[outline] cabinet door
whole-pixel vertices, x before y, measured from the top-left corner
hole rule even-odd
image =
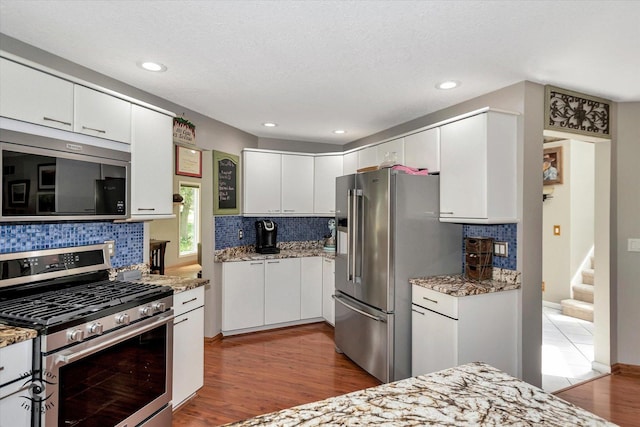
[[[245,262],[229,262],[223,263],[222,292],[222,331],[229,331],[260,326],[264,325],[264,261],[247,261]]]
[[[314,158],[311,156],[293,155],[282,155],[282,178],[281,182],[282,210],[282,214],[308,214],[313,213],[314,165]]]
[[[335,303],[332,296],[335,294],[335,261],[332,259],[324,258],[322,268],[323,292],[323,296],[322,315],[325,320],[333,326],[335,321],[334,322]]]
[[[173,392],[172,401],[174,409],[203,386],[204,364],[204,308],[200,307],[174,318],[173,366]]]
[[[281,154],[244,151],[242,168],[243,172],[243,183],[244,187],[243,196],[243,212],[246,214],[263,214],[267,215],[279,214],[281,210]]]
[[[336,185],[335,181],[336,177],[342,176],[342,168],[343,164],[342,155],[336,155],[332,156],[321,156],[315,157],[314,172],[314,214],[335,214],[335,193]]]
[[[265,297],[264,319],[266,325],[299,320],[300,318],[300,259],[290,259],[268,260],[265,263],[265,283],[264,287]]]
[[[358,168],[358,152],[354,151],[343,155],[343,175],[348,175],[356,173]]]
[[[368,167],[377,166],[380,164],[377,160],[377,150],[375,146],[374,147],[370,147],[357,151],[358,157],[358,169]]]
[[[73,83],[67,81],[2,58],[0,58],[0,116],[65,130],[73,131],[73,96],[74,92]]]
[[[173,191],[173,157],[172,130],[173,122],[171,117],[133,104],[132,109],[132,130],[133,138],[131,148],[131,196],[131,216],[144,216],[173,215],[172,195]]]
[[[415,134],[404,137],[404,143],[405,165],[411,167],[422,169],[426,169],[430,172],[436,172],[440,171],[440,128],[433,128]]]
[[[322,317],[323,289],[323,266],[322,257],[306,257],[301,259],[301,282],[300,286],[301,298],[300,317],[303,319],[317,318]]]
[[[27,399],[29,396],[29,389],[25,386],[22,391],[18,391],[13,394],[5,396],[0,396],[0,426],[23,427],[31,427],[31,411],[22,406],[26,403],[30,403]]]
[[[487,167],[486,114],[481,114],[448,124],[441,127],[441,141],[440,148],[441,152],[440,191],[440,218],[487,218]]]
[[[425,374],[456,366],[458,350],[457,321],[415,305],[412,305],[412,376]]]
[[[76,132],[126,143],[130,143],[131,139],[131,103],[115,97],[90,89],[80,85],[75,85],[74,90],[75,109],[74,116],[74,131]]]
[[[393,157],[395,152],[395,164],[404,164],[404,138],[399,138],[376,146],[376,155],[377,165],[382,164],[386,160],[387,156]]]

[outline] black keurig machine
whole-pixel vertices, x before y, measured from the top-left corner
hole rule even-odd
[[[263,254],[275,254],[281,252],[276,246],[277,240],[277,224],[270,220],[260,220],[255,222],[256,232],[256,252]]]

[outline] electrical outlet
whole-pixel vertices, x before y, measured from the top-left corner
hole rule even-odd
[[[115,245],[115,240],[108,240],[104,242],[107,246],[109,257],[111,257],[115,256],[115,250],[116,252]]]
[[[494,255],[500,257],[508,257],[508,242],[494,242]]]
[[[242,229],[238,229],[238,239],[241,240],[243,239],[243,231]]]

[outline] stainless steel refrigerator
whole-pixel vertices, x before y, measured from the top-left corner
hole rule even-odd
[[[387,168],[376,171],[340,177],[336,179],[336,206],[337,244],[335,268],[335,338],[336,350],[342,352],[361,367],[383,382],[390,382],[411,376],[411,288],[408,278],[448,274],[460,274],[462,270],[462,224],[439,223],[439,177],[402,174]]]

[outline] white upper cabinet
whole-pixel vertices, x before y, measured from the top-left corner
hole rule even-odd
[[[354,152],[347,153],[343,155],[343,175],[348,175],[356,173],[358,168],[358,151],[352,151]]]
[[[335,183],[336,177],[342,176],[343,172],[343,155],[327,155],[314,157],[314,214],[335,216]]]
[[[305,155],[290,155],[282,154],[282,171],[281,192],[282,202],[281,206],[283,215],[313,214],[314,193],[313,191],[314,185],[314,157]]]
[[[432,128],[427,130],[410,135],[404,137],[404,147],[405,165],[411,167],[421,169],[426,169],[431,173],[440,171],[440,128]]]
[[[394,140],[386,142],[382,144],[375,146],[376,152],[376,157],[377,165],[381,164],[386,160],[388,155],[391,158],[395,157],[395,164],[404,164],[404,159],[405,155],[404,150],[404,145],[403,138],[399,138]]]
[[[440,161],[440,220],[446,222],[473,223],[502,223],[517,222],[516,186],[517,182],[516,156],[517,138],[517,115],[492,111],[482,113],[441,126]]]
[[[75,85],[74,94],[75,103],[74,126],[74,131],[78,133],[104,138],[126,143],[131,143],[131,103],[95,90],[79,85]]]
[[[377,148],[374,146],[368,147],[357,151],[358,161],[357,166],[358,164],[358,169],[375,166],[379,166],[379,162],[377,160]]]
[[[132,109],[131,179],[131,217],[140,219],[146,217],[158,219],[163,216],[173,217],[173,176],[172,172],[173,158],[173,119],[169,116],[133,104]]]
[[[71,131],[73,130],[74,98],[74,85],[70,82],[0,57],[0,116],[51,127]]]
[[[244,192],[243,193],[243,210],[244,214],[255,215],[279,215],[281,212],[281,173],[282,155],[277,153],[272,153],[248,151],[243,151],[243,166],[242,164]]]

